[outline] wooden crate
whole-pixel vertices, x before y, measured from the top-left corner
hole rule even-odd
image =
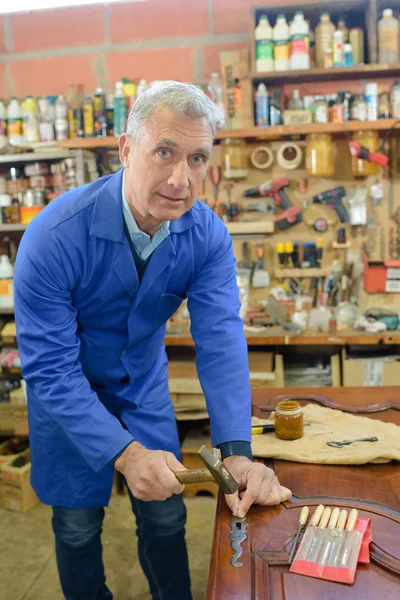
[[[3,508],[20,512],[27,512],[36,505],[39,501],[30,483],[31,463],[27,462],[23,467],[14,467],[9,463],[1,465],[2,478],[2,482],[0,486],[0,493],[2,497]],[[20,456],[24,456],[29,462],[30,456],[30,449],[23,451]]]

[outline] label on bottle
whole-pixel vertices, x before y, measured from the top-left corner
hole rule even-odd
[[[290,56],[290,46],[289,41],[285,39],[286,40],[276,40],[274,44],[274,51],[275,61],[280,60],[289,60]]]
[[[337,67],[343,66],[344,64],[344,57],[343,44],[340,42],[334,42],[333,47],[333,65]]]
[[[271,39],[256,40],[256,60],[273,60],[274,56],[274,47],[273,43]]]
[[[385,52],[397,52],[399,47],[398,35],[399,35],[397,26],[392,28],[388,28],[383,31],[380,31],[379,40],[379,49],[380,53]]]
[[[259,126],[264,127],[269,125],[269,99],[267,95],[256,98],[256,125]]]
[[[89,137],[94,135],[93,109],[93,107],[92,103],[86,103],[85,102],[83,111],[84,125],[84,135]]]
[[[0,117],[0,136],[6,136],[6,123],[5,119],[1,119]]]
[[[308,54],[309,48],[309,37],[305,34],[294,34],[291,38],[290,46],[291,50],[291,55],[301,55]]]
[[[320,104],[316,104],[314,117],[315,123],[320,123],[324,124],[328,122],[328,107],[327,103],[318,103]]]
[[[0,279],[0,296],[13,296],[13,280],[11,279]]]
[[[18,136],[22,135],[22,119],[20,118],[11,118],[7,119],[7,133],[9,137]]]

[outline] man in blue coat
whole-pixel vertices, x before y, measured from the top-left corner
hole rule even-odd
[[[250,390],[246,344],[239,315],[239,300],[231,239],[223,223],[209,208],[196,199],[212,150],[213,136],[222,119],[212,102],[195,86],[166,81],[139,97],[129,115],[126,133],[118,139],[123,170],[69,192],[52,202],[30,225],[20,244],[15,272],[15,305],[19,347],[28,396],[33,486],[42,502],[52,505],[57,561],[62,589],[67,600],[105,600],[113,597],[106,585],[102,559],[101,528],[112,485],[114,465],[126,478],[137,523],[139,555],[154,600],[187,600],[191,598],[189,573],[184,531],[186,515],[181,493],[184,489],[173,474],[182,469],[174,411],[168,391],[167,358],[163,342],[167,321],[187,297],[199,376],[207,402],[214,447],[219,447],[225,463],[240,483],[240,493],[225,498],[234,513],[243,517],[253,502],[270,506],[290,497],[290,491],[280,485],[272,470],[251,461]]]

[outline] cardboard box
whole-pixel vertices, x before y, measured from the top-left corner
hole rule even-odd
[[[254,126],[254,114],[253,91],[250,75],[250,56],[248,50],[239,50],[235,51],[220,52],[221,77],[223,88],[223,99],[226,112],[226,118],[225,129],[238,129],[252,127]]]
[[[270,352],[256,352],[250,351],[248,354],[251,388],[266,387],[275,387],[275,375],[273,366],[274,360],[274,355]]]
[[[342,351],[342,362],[343,386],[350,387],[367,386],[397,386],[399,381],[400,355],[375,356],[371,355],[362,357],[349,357],[345,348]]]
[[[5,453],[10,447],[10,440],[1,443],[0,446],[0,481],[1,479],[1,465],[4,464],[12,462],[15,459],[21,455],[27,450],[25,450],[21,452],[13,454],[10,455]]]
[[[29,434],[28,414],[28,410],[26,406],[12,406],[13,414],[13,425],[14,435],[23,436],[28,436]]]
[[[13,412],[12,407],[10,402],[0,402],[0,433],[10,435],[13,431]]]
[[[1,465],[2,478],[2,482],[0,486],[0,494],[2,497],[3,507],[12,510],[19,512],[27,512],[36,505],[39,501],[30,483],[31,463],[27,462],[24,466],[18,467],[13,466],[9,463]],[[30,450],[28,449],[19,455],[24,457],[29,461],[30,459]]]

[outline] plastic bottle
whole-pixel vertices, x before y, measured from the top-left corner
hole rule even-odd
[[[266,15],[262,15],[258,25],[255,30],[256,56],[256,72],[270,72],[274,70],[274,54],[273,31]]]
[[[367,121],[376,121],[378,118],[378,112],[379,96],[378,83],[375,82],[365,83],[365,95],[367,106]]]
[[[296,11],[294,18],[290,25],[290,66],[291,70],[310,69],[309,37],[309,25],[305,19],[302,11]]]
[[[13,267],[7,255],[0,255],[0,307],[5,308],[12,308],[14,305],[13,272]]]
[[[262,127],[269,126],[270,122],[269,107],[270,104],[268,91],[265,84],[261,83],[258,87],[256,94],[256,125]]]
[[[397,62],[399,57],[399,21],[393,17],[393,13],[392,9],[385,9],[383,12],[383,17],[378,23],[379,53],[379,64],[392,64]]]
[[[123,84],[122,80],[115,83],[114,102],[114,136],[119,137],[125,130],[125,126],[127,115],[127,104],[126,99],[124,95],[123,88]]]
[[[281,125],[283,123],[281,105],[281,90],[274,90],[270,107],[270,125],[273,126]]]
[[[10,102],[7,108],[7,132],[10,145],[21,146],[23,142],[22,129],[22,118],[20,105],[17,99],[14,96],[10,101]]]
[[[315,34],[310,25],[310,21],[308,19],[307,21],[309,28],[309,41],[310,63],[310,68],[315,68],[316,64],[316,49]]]
[[[54,141],[55,137],[53,122],[51,114],[50,102],[47,97],[43,97],[38,100],[39,114],[39,129],[40,141],[45,142]]]
[[[136,89],[136,84],[129,81],[128,82],[124,82],[124,84],[123,88],[124,94],[127,100],[127,113],[129,116],[129,113],[134,104],[136,97],[137,92]]]
[[[349,33],[349,37],[352,47],[353,55],[353,59],[354,65],[363,64],[364,62],[364,33],[362,28],[352,28]]]
[[[273,30],[274,48],[274,61],[275,71],[285,71],[290,69],[290,39],[289,28],[284,14],[279,14],[277,18],[276,24]]]
[[[84,137],[94,137],[94,127],[93,106],[93,102],[91,97],[87,96],[84,101],[83,109],[84,129]]]
[[[0,99],[0,150],[6,147],[7,143],[6,118],[6,110],[5,105],[2,99]]]
[[[343,32],[339,30],[335,30],[333,37],[333,67],[344,67],[344,53],[343,36]]]
[[[343,17],[340,17],[338,21],[337,30],[339,30],[343,32],[343,42],[344,44],[349,42],[349,31],[345,23],[345,21]]]
[[[392,118],[396,119],[400,119],[400,81],[396,80],[391,90],[390,95],[391,108]]]
[[[354,65],[353,52],[352,47],[350,43],[345,43],[344,46],[344,66],[349,67],[353,66]]]
[[[68,139],[69,135],[68,112],[68,105],[65,96],[61,95],[57,99],[55,103],[55,126],[56,140],[60,141]]]
[[[97,88],[95,93],[93,107],[94,105],[94,132],[96,137],[107,137],[106,107],[105,95],[102,88]]]
[[[320,18],[320,22],[317,26],[315,31],[316,43],[316,61],[317,67],[322,68],[324,67],[324,59],[325,51],[333,49],[333,38],[335,27],[333,23],[331,22],[329,14],[327,12],[323,12]]]
[[[298,89],[294,89],[292,93],[292,97],[289,100],[288,105],[288,109],[291,110],[303,110],[303,102],[300,97],[300,93]]]
[[[210,98],[214,103],[225,118],[225,109],[223,101],[223,91],[222,84],[219,73],[212,73],[209,81],[207,86]]]
[[[114,136],[114,92],[108,92],[106,98],[106,118],[107,136]]]
[[[136,94],[136,96],[137,98],[148,89],[148,85],[146,79],[141,79],[137,87]]]

